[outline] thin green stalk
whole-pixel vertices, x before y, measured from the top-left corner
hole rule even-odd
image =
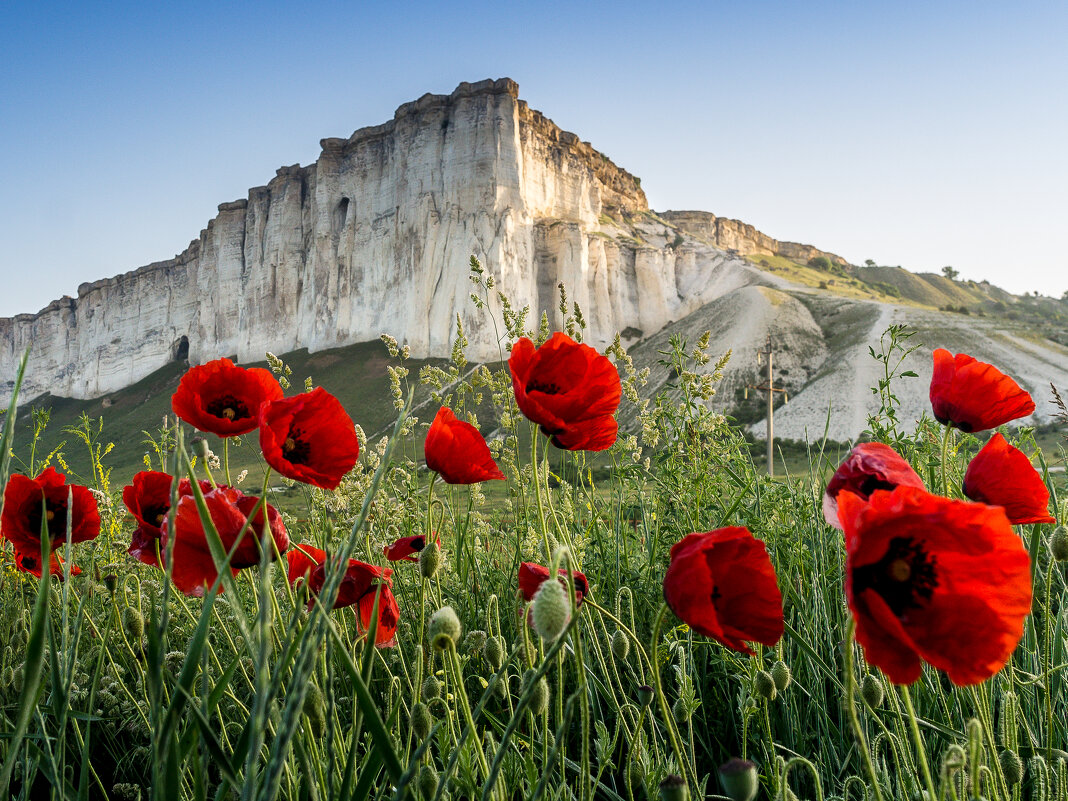
[[[919,731],[917,717],[912,703],[911,696],[907,685],[901,685],[900,692],[906,707],[910,730],[924,782],[930,798],[935,799],[937,795],[926,756],[925,746]]]
[[[656,695],[675,755],[681,769],[687,774],[686,779],[691,789],[691,795],[696,798],[701,790],[696,774],[696,766],[690,763],[681,742],[679,734],[675,726],[674,720],[664,694],[658,661],[658,650],[660,630],[668,609],[667,604],[662,603],[653,627],[651,644],[652,670]]]
[[[856,626],[855,619],[850,618],[844,647],[846,704],[850,721],[876,801],[883,801],[878,776],[875,770],[867,740],[857,713],[855,697],[856,689],[853,658],[854,641]]]

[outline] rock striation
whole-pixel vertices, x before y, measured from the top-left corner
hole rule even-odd
[[[802,264],[816,257],[825,257],[835,264],[848,265],[847,261],[838,255],[820,250],[810,245],[777,240],[761,232],[751,225],[738,220],[720,217],[704,211],[664,211],[660,216],[687,233],[720,249],[743,256],[780,256]]]
[[[94,397],[127,386],[176,358],[198,363],[227,354],[241,361],[262,359],[264,351],[320,350],[392,334],[420,357],[448,355],[457,313],[463,317],[473,357],[495,357],[501,352],[493,329],[469,302],[468,258],[474,253],[513,303],[556,316],[557,285],[563,282],[590,322],[589,341],[602,345],[623,329],[653,332],[729,288],[751,282],[753,270],[714,247],[692,238],[682,244],[632,236],[621,220],[645,220],[649,208],[638,179],[519,99],[517,84],[508,78],[461,84],[450,95],[427,95],[399,107],[392,120],[342,138],[327,138],[314,165],[282,167],[267,185],[251,189],[246,198],[219,205],[217,215],[181,255],[115,277],[80,285],[77,298],[63,297],[36,314],[0,320],[0,395],[10,395],[18,358],[30,346],[31,356],[22,398],[29,399],[43,392],[78,398]]]

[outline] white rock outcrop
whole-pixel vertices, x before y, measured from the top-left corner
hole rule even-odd
[[[241,361],[262,360],[265,351],[318,350],[391,335],[410,346],[415,356],[447,356],[458,312],[463,316],[473,358],[498,356],[494,330],[469,302],[468,259],[475,253],[513,303],[557,316],[557,285],[562,281],[591,324],[587,340],[600,345],[628,327],[649,334],[726,291],[750,282],[753,269],[694,237],[680,244],[661,220],[645,242],[627,235],[634,220],[654,220],[637,179],[518,99],[518,85],[508,79],[461,85],[449,95],[428,95],[400,107],[391,122],[357,131],[347,139],[325,139],[315,164],[282,168],[266,186],[251,189],[247,199],[221,204],[217,215],[183,253],[172,259],[78,287],[78,298],[63,297],[37,314],[0,319],[0,395],[9,397],[19,357],[28,346],[32,353],[22,396],[28,400],[44,392],[76,398],[94,397],[126,386],[179,357],[197,363],[228,354]]]

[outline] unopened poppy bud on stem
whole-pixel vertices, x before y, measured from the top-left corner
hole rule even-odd
[[[620,661],[626,661],[629,655],[630,647],[629,637],[621,630],[617,630],[613,637],[611,645],[612,652],[616,659]]]
[[[1054,531],[1051,540],[1051,552],[1055,560],[1060,561],[1068,561],[1068,527],[1062,525],[1057,527]]]
[[[655,696],[655,691],[650,685],[640,685],[637,689],[636,694],[639,702],[643,708],[648,707]]]
[[[687,801],[688,797],[688,789],[685,781],[682,777],[672,774],[667,776],[661,781],[659,789],[661,801]]]
[[[861,687],[861,695],[867,705],[872,708],[877,708],[883,703],[885,692],[883,684],[879,678],[873,674],[867,674],[864,678]]]
[[[771,674],[766,671],[759,671],[756,675],[754,682],[754,690],[757,696],[769,701],[774,700],[777,695],[777,688],[774,680]]]
[[[441,551],[437,542],[429,542],[422,550],[419,555],[419,564],[420,574],[426,579],[433,579],[438,571],[441,561]]]
[[[753,762],[738,758],[733,758],[719,768],[720,781],[726,795],[733,801],[752,801],[756,796],[759,789],[759,783],[756,766]]]
[[[139,641],[144,633],[144,618],[134,607],[126,607],[123,611],[122,622],[127,635],[130,639]]]
[[[439,782],[439,777],[434,767],[428,764],[424,764],[420,769],[418,780],[418,787],[421,798],[425,801],[431,801],[436,794]]]
[[[191,449],[196,456],[202,460],[206,460],[210,451],[208,443],[206,439],[200,436],[194,438],[190,441]]]
[[[444,606],[431,616],[428,626],[428,636],[432,645],[438,650],[444,650],[451,647],[455,647],[461,636],[461,625],[455,610],[450,606]]]
[[[545,641],[554,641],[565,629],[570,619],[570,602],[567,591],[559,581],[553,580],[546,580],[541,584],[534,597],[532,604],[532,613],[534,628]]]
[[[428,706],[424,703],[418,702],[412,708],[410,719],[413,733],[419,741],[423,740],[428,736],[433,724],[433,719]]]
[[[494,672],[498,671],[503,663],[504,657],[504,648],[500,636],[493,636],[486,639],[483,649],[483,656],[489,666]]]
[[[1017,753],[1008,749],[1004,749],[999,755],[999,762],[1007,783],[1011,786],[1018,784],[1022,781],[1024,770],[1023,762]]]
[[[792,679],[790,668],[781,660],[774,663],[771,670],[771,674],[777,690],[781,692],[787,689]]]
[[[530,704],[530,709],[535,715],[539,715],[548,710],[550,699],[550,689],[547,681],[545,677],[541,676],[535,682]],[[533,669],[528,669],[524,676],[524,684],[529,685],[533,679],[535,672]]]
[[[433,699],[440,697],[442,690],[442,682],[433,675],[428,675],[423,683],[421,690],[421,696],[424,701],[428,702]]]

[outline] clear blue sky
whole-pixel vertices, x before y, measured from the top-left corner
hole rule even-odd
[[[395,107],[428,91],[447,94],[459,81],[508,76],[518,81],[522,98],[641,178],[654,209],[702,209],[748,221],[774,237],[809,242],[859,263],[868,258],[921,271],[953,264],[964,277],[1058,296],[1068,288],[1068,157],[1068,55],[1068,3],[801,3],[307,3],[9,3],[0,4],[0,272],[0,317],[37,309],[86,282],[176,255],[199,233],[221,202],[246,196],[247,188],[267,183],[278,166],[315,160],[319,140],[390,119]]]

